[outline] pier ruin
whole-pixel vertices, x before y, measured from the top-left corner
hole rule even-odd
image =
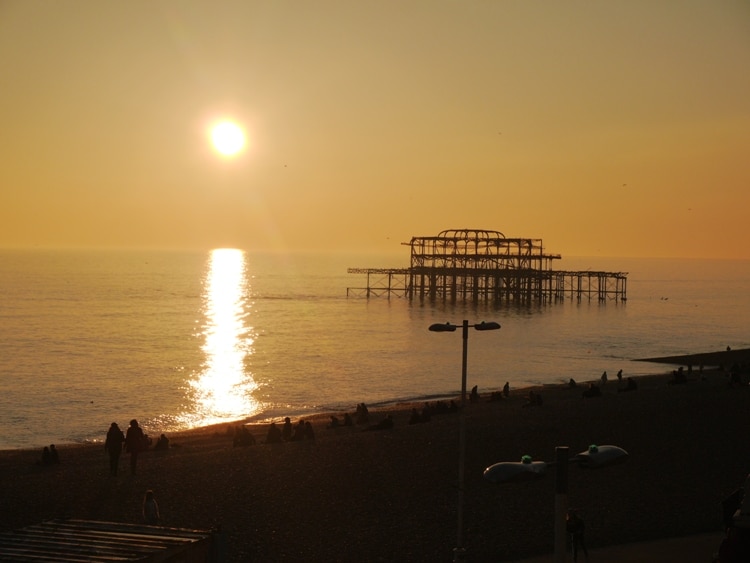
[[[545,252],[541,239],[508,238],[499,231],[468,229],[444,230],[436,236],[413,237],[409,243],[401,243],[410,247],[410,266],[406,268],[349,268],[347,273],[367,276],[365,287],[347,287],[347,297],[381,297],[450,302],[463,301],[524,304],[554,302],[565,300],[627,301],[627,273],[619,272],[554,270],[551,265],[562,256]]]

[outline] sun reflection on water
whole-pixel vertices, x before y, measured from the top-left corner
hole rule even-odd
[[[216,249],[210,252],[209,265],[203,292],[205,322],[200,333],[204,341],[202,348],[205,354],[205,363],[195,379],[190,382],[190,394],[194,403],[184,422],[192,426],[203,426],[251,416],[260,410],[260,404],[252,397],[252,393],[258,386],[250,374],[245,372],[245,358],[253,352],[254,337],[252,328],[247,326],[246,321],[249,315],[249,306],[246,295],[248,282],[245,257],[245,253],[237,249]]]

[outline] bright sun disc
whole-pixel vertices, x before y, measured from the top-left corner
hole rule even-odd
[[[235,123],[230,121],[222,121],[211,128],[211,140],[214,147],[221,155],[230,156],[237,154],[244,148],[246,140],[245,135],[241,127]]]

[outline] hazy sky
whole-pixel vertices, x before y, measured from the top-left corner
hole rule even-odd
[[[0,246],[233,247],[251,249],[402,251],[399,243],[447,229],[495,229],[510,237],[542,238],[548,251],[565,255],[750,258],[750,4],[747,0],[509,1],[386,0],[368,1],[74,1],[0,0]],[[210,145],[207,127],[218,118],[233,118],[248,134],[247,150],[232,159],[220,156]]]

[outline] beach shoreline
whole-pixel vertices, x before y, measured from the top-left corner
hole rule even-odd
[[[167,432],[170,438],[180,441],[201,441],[207,437],[215,438],[227,434],[238,426],[245,426],[251,429],[254,436],[260,441],[264,440],[266,430],[271,423],[281,424],[287,416],[296,421],[302,420],[311,421],[317,429],[329,425],[331,415],[342,419],[345,414],[355,415],[356,405],[352,405],[350,409],[328,409],[301,414],[300,411],[293,411],[288,414],[259,418],[255,416]],[[411,414],[412,408],[420,411],[428,404],[448,403],[452,402],[459,404],[460,394],[435,395],[425,399],[406,400],[396,400],[367,405],[373,417],[384,416],[389,413],[402,418]],[[531,384],[512,389],[512,396],[525,398],[529,391],[544,395],[545,391],[570,390],[569,382]],[[58,448],[103,447],[106,431],[106,427],[99,439],[69,442],[61,441],[55,442]],[[44,444],[33,447],[0,448],[0,457],[14,453],[33,452],[40,457]],[[637,375],[631,377],[640,382],[660,381],[669,379],[670,374],[665,372],[661,374]],[[588,384],[601,385],[601,379],[576,381],[576,389],[583,392]],[[483,402],[489,400],[490,395],[501,393],[502,388],[492,388],[481,392]],[[147,435],[154,441],[162,431],[156,430]],[[610,388],[620,385],[615,376],[614,380],[610,379]],[[469,400],[469,390],[467,389],[467,403]],[[121,425],[123,431],[127,428]]]
[[[410,412],[423,404],[403,403],[370,411],[370,425],[391,414],[394,429],[366,432],[365,425],[328,429],[329,413],[302,417],[313,424],[315,441],[264,445],[268,424],[248,424],[257,442],[254,446],[232,447],[233,424],[222,424],[169,434],[172,448],[165,452],[148,451],[141,455],[136,476],[129,475],[127,453],[120,461],[120,475],[111,477],[102,443],[60,447],[61,464],[50,468],[36,465],[41,450],[0,450],[0,489],[6,510],[0,515],[0,530],[16,529],[50,519],[69,518],[139,523],[144,490],[152,488],[160,504],[163,526],[221,530],[227,561],[272,560],[449,561],[456,543],[458,432],[457,413],[434,415],[428,423],[409,425]],[[684,385],[668,385],[670,374],[638,377],[638,391],[618,393],[618,382],[611,374],[600,398],[583,399],[584,381],[574,389],[561,384],[533,388],[545,398],[542,407],[523,408],[528,389],[511,390],[509,398],[492,402],[487,392],[465,408],[466,436],[464,538],[473,561],[512,561],[552,553],[554,479],[495,487],[482,479],[482,469],[498,461],[515,461],[527,453],[537,460],[553,459],[555,446],[568,445],[574,454],[592,443],[620,445],[631,454],[628,463],[600,471],[570,470],[569,502],[583,513],[590,548],[721,531],[720,501],[742,483],[750,467],[743,431],[750,420],[750,388],[730,388],[725,371],[707,370]]]

